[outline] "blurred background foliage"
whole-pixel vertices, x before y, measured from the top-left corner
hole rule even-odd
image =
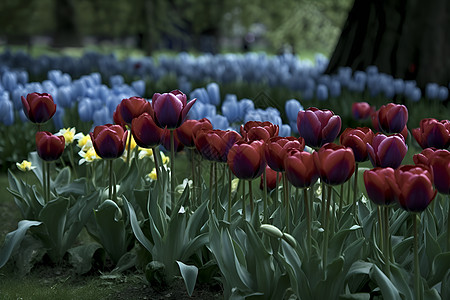
[[[32,46],[42,44],[53,47],[85,47],[90,45],[121,46],[127,48],[140,49],[147,55],[159,50],[222,53],[222,52],[263,51],[270,53],[292,52],[297,54],[321,52],[328,56],[334,47],[353,0],[297,0],[281,0],[277,1],[265,0],[246,1],[242,0],[144,0],[113,1],[103,0],[1,0],[0,5],[0,45],[25,45]]]

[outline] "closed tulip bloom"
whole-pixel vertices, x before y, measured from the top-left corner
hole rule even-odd
[[[204,158],[211,161],[222,162],[227,162],[228,153],[230,149],[237,141],[243,138],[235,131],[230,130],[226,131],[220,130],[211,130],[200,130],[197,134],[195,141],[196,148]]]
[[[57,136],[45,131],[41,131],[36,133],[35,140],[36,138],[36,146],[39,157],[46,161],[53,161],[59,159],[63,152],[65,147],[65,141],[64,136]]]
[[[212,130],[213,128],[211,123],[208,118],[203,118],[199,120],[186,120],[180,127],[176,129],[177,135],[181,143],[185,146],[189,148],[195,148],[195,138],[197,134],[200,130]]]
[[[429,167],[431,157],[432,157],[437,149],[435,148],[426,148],[421,151],[421,153],[415,154],[413,156],[413,160],[416,165],[421,164],[428,165]]]
[[[394,191],[397,201],[403,209],[413,212],[419,212],[424,211],[434,198],[436,195],[437,191],[433,189],[433,178],[432,173],[429,167],[424,165],[420,165],[416,166],[412,165],[403,165],[394,171],[395,181],[388,181],[388,183]]]
[[[178,90],[175,90],[168,93],[158,94],[160,93],[155,93],[152,98],[152,104],[154,121],[159,127],[164,128],[173,129],[177,128],[185,121],[187,114],[196,101],[196,99],[191,100],[188,104],[187,99],[185,94]]]
[[[24,113],[31,122],[40,124],[46,122],[55,114],[56,110],[56,106],[51,95],[46,93],[32,93],[28,94],[26,98],[21,97],[23,108]]]
[[[261,140],[265,141],[272,137],[278,136],[279,130],[279,126],[266,121],[265,122],[255,121],[249,121],[240,127],[240,132],[242,136],[245,140]]]
[[[418,143],[423,149],[427,148],[432,147],[439,149],[447,149],[450,145],[450,121],[446,120],[439,121],[433,118],[427,118],[420,121],[420,127],[412,130],[412,134]]]
[[[104,159],[112,159],[120,157],[123,153],[125,149],[126,142],[128,131],[125,131],[122,126],[118,125],[107,124],[94,127],[94,132],[90,132],[91,139],[95,150],[98,156]]]
[[[383,134],[379,133],[374,136],[371,144],[367,143],[367,149],[369,156],[371,162],[374,167],[388,167],[395,168],[399,167],[401,163],[407,152],[408,148],[402,135],[398,134],[387,136]]]
[[[386,133],[400,133],[405,127],[408,120],[408,111],[406,107],[407,106],[391,103],[382,106],[379,110],[378,115],[379,127]]]
[[[116,118],[119,122],[123,120],[125,124],[131,125],[133,119],[139,116],[145,112],[152,115],[152,108],[150,102],[143,98],[139,97],[132,97],[130,98],[124,99],[119,103],[114,112],[113,117],[116,124],[124,125],[116,122]]]
[[[155,147],[161,144],[161,138],[163,133],[163,129],[159,128],[155,123],[151,115],[147,113],[144,113],[137,117],[133,119],[131,125],[131,132],[135,140],[137,145],[143,148],[150,148]]]
[[[286,175],[290,183],[294,186],[300,188],[304,188],[312,186],[317,180],[319,176],[319,172],[315,165],[314,160],[313,154],[303,151],[297,149],[293,149],[288,151],[285,157],[284,162]]]
[[[390,168],[380,168],[378,167],[371,170],[366,170],[364,173],[364,182],[365,186],[369,199],[378,205],[389,205],[395,201],[395,196],[394,192],[388,183],[388,181],[395,181],[394,169]]]
[[[333,142],[338,135],[341,129],[341,118],[329,110],[320,110],[314,107],[311,107],[306,110],[298,112],[297,121],[298,132],[305,140],[306,145],[313,147],[319,147],[329,142]]]
[[[330,185],[338,185],[344,183],[351,177],[355,170],[355,160],[352,149],[343,146],[337,145],[333,143],[328,143],[321,147],[318,151],[313,153],[314,161],[317,169],[318,169],[320,178],[326,183]]]
[[[282,180],[281,179],[281,174],[273,170],[268,166],[266,166],[266,187],[269,192],[275,189],[276,187],[277,173],[278,175],[278,181]],[[263,190],[264,186],[263,174],[261,174],[260,189]]]
[[[263,141],[238,141],[233,145],[229,151],[227,159],[228,164],[233,174],[237,177],[241,179],[247,180],[251,180],[259,177],[263,172],[266,165],[264,158]]]
[[[374,108],[370,106],[370,104],[366,102],[356,102],[352,104],[352,115],[355,120],[364,120],[369,118],[374,111]]]
[[[164,147],[166,150],[170,151],[171,147],[170,142],[170,132],[168,129],[164,129],[162,133],[161,139],[161,143]],[[183,150],[184,148],[184,146],[180,141],[178,137],[178,135],[176,131],[174,131],[174,148],[175,152],[179,152]]]
[[[373,132],[367,127],[359,127],[355,129],[350,128],[346,128],[340,137],[340,144],[352,149],[355,157],[355,162],[363,162],[368,160],[367,143],[371,144],[374,136]]]
[[[265,158],[270,168],[277,172],[281,172],[285,170],[284,163],[284,159],[287,151],[294,148],[302,151],[305,146],[305,142],[303,138],[287,137],[281,137],[277,136],[269,139],[265,144]]]
[[[450,152],[446,150],[437,150],[433,155],[430,160],[430,166],[432,170],[434,179],[434,186],[440,193],[448,195],[450,194]]]

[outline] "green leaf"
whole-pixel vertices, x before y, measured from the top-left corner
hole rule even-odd
[[[70,183],[65,185],[61,186],[55,188],[57,194],[62,195],[74,194],[77,195],[84,195],[86,192],[86,179],[82,178],[78,179],[77,179]]]
[[[450,264],[450,252],[446,252],[440,254],[435,257],[432,264],[431,275],[429,280],[428,281],[428,285],[432,287],[433,286],[442,281],[442,280],[447,272],[448,272]]]
[[[347,273],[346,276],[346,280],[350,279],[351,276],[358,275],[369,275],[371,269],[373,265],[373,263],[362,261],[356,261],[351,265],[350,269]]]
[[[341,300],[369,300],[370,298],[370,294],[368,293],[356,293],[354,294],[350,294],[340,295],[339,298]]]
[[[375,265],[373,265],[369,273],[370,278],[374,280],[375,280],[379,287],[383,296],[383,299],[388,300],[401,300],[401,297],[398,290],[385,274]]]
[[[13,251],[15,251],[22,241],[28,229],[33,226],[38,226],[42,224],[42,222],[36,221],[25,220],[21,220],[18,224],[18,228],[16,230],[11,232],[6,235],[5,240],[1,249],[0,250],[0,268],[4,266],[9,259]]]
[[[404,277],[408,275],[408,274],[405,269],[401,268],[398,268],[395,264],[391,264],[390,268],[391,274],[391,280],[394,285],[398,288],[399,292],[405,296],[405,299],[413,299],[412,289],[409,287],[407,279]]]
[[[95,253],[100,249],[102,249],[101,245],[97,243],[90,243],[82,245],[77,247],[69,249],[68,252],[70,255],[69,261],[71,265],[75,268],[75,271],[79,274],[84,274],[90,271],[92,267],[92,261]]]
[[[58,188],[61,187],[68,185],[70,181],[70,171],[69,167],[65,167],[58,172],[57,176],[53,182],[52,187]]]
[[[180,261],[176,261],[178,265],[187,290],[189,296],[193,296],[192,295],[195,285],[197,278],[198,272],[198,268],[195,266],[191,265],[187,265]]]
[[[150,241],[144,234],[141,228],[137,219],[136,214],[132,205],[127,201],[124,202],[128,205],[127,206],[131,225],[133,232],[137,240],[151,253],[152,251],[153,245]]]

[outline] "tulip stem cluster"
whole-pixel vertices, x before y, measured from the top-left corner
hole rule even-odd
[[[228,220],[231,224],[231,219],[232,201],[232,195],[231,197],[232,189],[232,173],[230,169],[228,169]]]
[[[248,182],[249,186],[249,190],[250,204],[250,211],[252,217],[254,210],[253,195],[252,182],[250,179]]]
[[[389,230],[390,232],[389,219],[389,206],[385,206],[381,208],[383,211],[383,219],[384,223],[383,226],[384,236],[384,240],[383,244],[384,248],[383,253],[384,251],[384,261],[385,273],[388,278],[390,277],[390,235]]]
[[[171,198],[171,208],[173,208],[175,203],[175,186],[176,188],[175,179],[175,170],[174,166],[175,162],[174,156],[175,158],[175,152],[174,145],[175,147],[174,134],[174,130],[170,130],[170,150],[171,154],[170,159],[170,172],[171,192],[170,190]]]
[[[108,198],[112,200],[113,199],[112,195],[113,189],[113,161],[111,158],[109,161],[108,159],[109,171],[109,189]]]
[[[263,187],[264,195],[263,193],[264,199],[263,197],[264,207],[264,223],[267,223],[268,221],[268,203],[267,186],[267,178],[266,169],[264,169],[263,174]]]
[[[422,300],[422,295],[420,289],[420,270],[419,265],[418,246],[418,242],[419,244],[418,237],[417,219],[420,215],[416,213],[412,213],[413,222],[414,240],[414,282],[415,300]]]
[[[44,178],[43,176],[44,184],[45,201],[47,204],[50,200],[50,162],[47,162],[43,161],[43,166]]]
[[[311,242],[312,244],[311,237],[311,220],[310,201],[309,203],[307,188],[304,188],[303,191],[304,203],[306,214],[307,234],[307,252],[310,257],[311,255]]]
[[[450,252],[450,205],[448,210],[447,225],[447,251]],[[448,204],[449,203],[450,199],[449,195],[448,194],[446,198]]]
[[[332,194],[332,186],[328,184],[327,189],[327,196],[325,208],[324,230],[324,234],[323,253],[323,266],[324,278],[326,278],[327,257],[328,248],[329,230],[329,219],[330,209]],[[324,198],[322,201],[325,202]]]

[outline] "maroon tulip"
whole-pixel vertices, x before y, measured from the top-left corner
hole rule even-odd
[[[262,174],[264,169],[266,165],[264,158],[263,141],[237,141],[231,148],[228,154],[227,161],[229,166],[231,170],[235,176],[241,179],[247,180],[251,180],[257,178]]]
[[[249,121],[240,127],[240,132],[242,136],[245,140],[261,140],[265,141],[272,137],[277,136],[279,131],[279,126],[266,121],[267,122],[253,121]]]
[[[211,161],[222,162],[227,162],[228,153],[230,149],[237,141],[243,138],[235,131],[230,130],[226,131],[220,130],[211,130],[200,130],[197,134],[195,141],[196,148],[204,158]]]
[[[430,166],[432,170],[434,179],[434,186],[440,193],[450,195],[450,152],[446,150],[437,150],[433,155],[430,160]]]
[[[38,124],[47,122],[56,112],[56,106],[51,95],[46,93],[31,93],[27,95],[26,99],[22,96],[21,98],[23,106],[23,110],[25,114],[30,121],[34,123],[38,123]]]
[[[303,138],[287,137],[281,137],[277,136],[271,138],[266,142],[265,147],[265,158],[268,164],[273,171],[283,172],[285,168],[284,165],[284,159],[287,151],[291,149],[299,149],[301,152],[305,146],[305,142]]]
[[[118,125],[107,124],[94,127],[94,132],[90,132],[90,136],[95,150],[98,156],[104,159],[112,159],[120,157],[123,153],[125,148],[128,131],[125,131],[122,126]]]
[[[385,133],[400,133],[405,127],[408,120],[408,111],[406,106],[392,103],[388,103],[387,105],[383,105],[379,110],[378,115],[378,119],[380,127]]]
[[[171,147],[170,142],[170,131],[167,129],[162,130],[161,143],[167,151],[170,151]],[[184,149],[184,145],[181,143],[179,139],[176,131],[174,131],[174,148],[175,152],[179,152],[183,150]]]
[[[266,186],[268,193],[276,188],[277,175],[278,173],[278,181],[282,180],[281,179],[281,174],[273,170],[268,166],[266,166]],[[261,176],[260,187],[260,189],[263,190],[264,188],[264,184],[263,173]]]
[[[395,181],[387,181],[393,190],[398,202],[403,209],[414,212],[420,212],[426,209],[436,195],[437,191],[433,189],[433,178],[432,173],[429,167],[424,165],[420,165],[416,166],[412,165],[403,165],[394,171]]]
[[[168,93],[158,94],[160,93],[155,93],[152,98],[152,104],[154,121],[159,127],[164,128],[173,129],[177,128],[185,121],[187,114],[197,99],[194,99],[187,103],[187,98],[185,94],[178,90],[175,90]]]
[[[152,113],[152,108],[150,102],[143,98],[139,97],[132,97],[130,98],[124,99],[119,103],[114,112],[113,117],[116,124],[120,125],[124,125],[123,123],[131,125],[133,119],[139,116],[145,112],[151,115]]]
[[[299,111],[297,118],[297,125],[300,136],[304,138],[306,145],[315,148],[319,147],[329,142],[333,142],[338,135],[341,129],[341,120],[340,116],[336,115],[330,110],[320,110],[314,107],[311,107],[304,111]]]
[[[352,115],[355,120],[364,120],[369,118],[374,111],[374,107],[372,107],[366,102],[356,102],[352,104]]]
[[[163,133],[163,129],[159,128],[155,123],[151,115],[147,113],[143,113],[138,117],[133,119],[131,125],[131,132],[135,140],[137,145],[144,148],[150,148],[155,147],[161,144],[161,138]]]
[[[340,137],[340,144],[352,149],[355,157],[355,162],[363,162],[368,160],[367,143],[371,144],[374,136],[373,132],[367,127],[359,127],[355,129],[350,128],[346,128]]]
[[[330,185],[338,185],[344,183],[351,177],[355,170],[355,159],[352,150],[344,146],[340,146],[333,143],[328,143],[321,147],[318,151],[313,153],[314,161],[317,169],[318,169],[320,178],[326,183]]]
[[[389,205],[395,201],[395,196],[394,192],[388,183],[388,181],[395,181],[394,169],[390,168],[380,168],[378,167],[371,170],[366,170],[364,173],[364,180],[365,186],[369,199],[378,205]]]
[[[414,137],[418,143],[423,149],[427,148],[432,147],[439,149],[447,149],[450,145],[450,121],[446,120],[439,121],[433,118],[428,118],[420,120],[420,128],[412,129],[412,133]]]
[[[206,118],[198,120],[187,120],[178,128],[176,130],[180,142],[189,148],[195,148],[195,140],[197,133],[201,130],[212,130],[213,128],[211,122]]]
[[[431,157],[433,156],[436,150],[435,148],[427,148],[423,150],[422,149],[421,153],[413,155],[413,160],[416,165],[421,164],[428,165],[429,167]]]
[[[372,126],[375,131],[380,132],[382,131],[381,127],[380,127],[378,119],[379,111],[379,110],[372,112],[371,117]]]
[[[369,159],[374,167],[388,167],[395,168],[399,167],[401,163],[407,152],[408,148],[402,135],[401,134],[397,134],[389,136],[379,133],[373,137],[372,144],[367,143],[367,151],[369,155]]]
[[[290,183],[294,186],[300,188],[304,188],[312,186],[317,180],[319,176],[319,172],[315,165],[314,160],[313,154],[305,151],[301,151],[297,149],[292,149],[286,154],[284,161],[286,175]]]
[[[45,131],[37,132],[35,137],[37,150],[39,157],[46,161],[53,161],[59,159],[63,152],[65,147],[65,140],[64,136],[58,136],[54,135],[49,132]]]

